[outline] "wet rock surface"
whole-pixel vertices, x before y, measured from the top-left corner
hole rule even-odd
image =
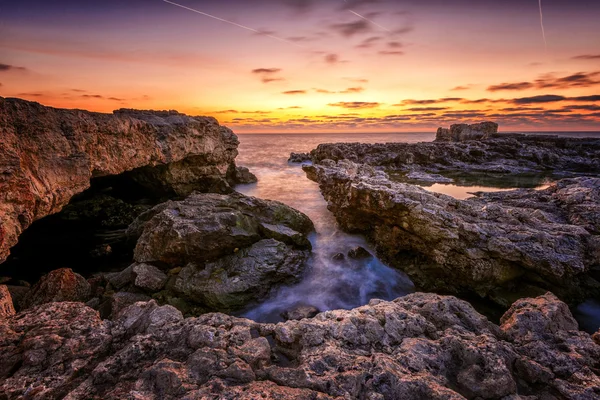
[[[231,171],[235,172],[234,160],[237,153],[238,140],[231,130],[219,125],[215,119],[206,117],[191,117],[172,111],[155,112],[151,111],[120,110],[112,114],[102,114],[76,110],[57,109],[22,100],[0,98],[0,124],[3,134],[0,146],[0,261],[4,261],[21,233],[37,220],[61,210],[73,196],[88,189],[91,179],[122,174],[127,176],[125,187],[132,182],[155,193],[183,196],[194,190],[223,192],[231,190],[228,181],[232,180]]]
[[[183,200],[163,203],[142,214],[127,230],[131,240],[137,240],[133,258],[135,263],[122,271],[103,275],[105,290],[151,295],[162,303],[172,304],[188,315],[196,315],[209,310],[230,311],[241,309],[253,302],[262,299],[280,285],[295,282],[302,276],[311,247],[307,234],[314,230],[313,224],[307,216],[281,203],[249,197],[236,193],[228,195],[195,193]],[[104,307],[115,303],[101,291]],[[102,315],[113,315],[113,310]]]
[[[170,306],[159,307],[154,301],[137,303],[123,310],[111,320],[100,320],[98,313],[80,303],[53,303],[42,305],[0,321],[0,391],[5,399],[15,399],[24,396],[53,399],[126,398],[184,399],[201,398],[238,399],[341,399],[354,398],[377,399],[594,399],[600,397],[600,346],[587,334],[577,331],[566,305],[550,294],[517,302],[505,315],[500,326],[492,324],[465,302],[452,297],[418,293],[390,302],[374,300],[368,305],[353,310],[324,312],[311,319],[274,324],[261,324],[220,314],[210,314],[184,319],[179,311]]]
[[[598,224],[600,209],[600,178],[584,177],[561,180],[545,190],[524,189],[505,192],[481,193],[475,198],[460,200],[441,194],[430,192],[418,186],[391,181],[386,174],[367,165],[345,160],[339,161],[325,160],[320,164],[311,167],[330,209],[344,230],[365,233],[376,245],[378,254],[391,264],[405,271],[418,287],[439,292],[457,294],[474,293],[480,296],[486,296],[506,307],[518,298],[539,294],[546,290],[551,290],[565,300],[576,302],[599,295],[600,284],[597,280],[596,269],[599,263],[600,246]]]

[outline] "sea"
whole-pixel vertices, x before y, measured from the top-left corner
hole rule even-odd
[[[282,314],[301,306],[312,306],[321,311],[336,309],[349,309],[367,304],[372,299],[390,300],[414,292],[415,288],[409,278],[399,270],[391,268],[383,263],[375,256],[365,260],[351,260],[347,256],[343,262],[334,260],[334,256],[339,253],[346,255],[351,249],[360,246],[375,254],[373,247],[360,235],[346,233],[340,229],[320,192],[317,184],[307,179],[300,165],[286,162],[291,152],[308,152],[322,143],[350,142],[373,143],[404,142],[408,143],[429,142],[435,139],[435,133],[337,133],[321,134],[308,133],[304,134],[238,134],[240,142],[237,164],[249,168],[258,178],[258,183],[237,186],[236,190],[250,196],[280,201],[307,214],[315,224],[315,231],[310,237],[313,248],[305,273],[300,282],[279,288],[268,299],[246,310],[240,315],[260,322],[278,322],[283,320]],[[600,326],[600,301],[591,299],[573,310],[582,330],[596,332]],[[463,199],[480,190],[506,190],[507,187],[443,185],[438,184],[424,188]],[[555,135],[570,137],[589,137],[600,138],[600,132],[536,132],[531,134]],[[540,183],[539,188],[545,187],[547,183]]]

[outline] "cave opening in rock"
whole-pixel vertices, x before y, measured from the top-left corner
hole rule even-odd
[[[159,191],[139,182],[140,171],[132,171],[120,175],[92,178],[90,184],[90,188],[72,198],[69,204],[59,212],[36,221],[20,235],[18,244],[11,249],[11,255],[1,266],[0,275],[16,281],[36,282],[42,275],[59,268],[69,268],[86,277],[100,271],[116,271],[121,270],[131,263],[135,241],[126,235],[127,228],[140,214],[174,194],[163,191]]]

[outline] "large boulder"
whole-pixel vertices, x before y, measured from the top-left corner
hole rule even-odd
[[[600,397],[600,347],[588,334],[574,330],[567,307],[551,294],[518,302],[504,317],[500,328],[480,315],[467,303],[452,297],[418,293],[389,302],[377,300],[357,309],[328,311],[313,318],[276,324],[262,324],[221,314],[210,314],[184,319],[179,311],[169,306],[158,306],[154,301],[136,303],[120,311],[112,321],[102,321],[97,313],[80,303],[50,303],[29,310],[0,323],[0,391],[8,399],[26,397],[84,399],[93,398],[155,398],[178,399],[207,398],[232,399],[445,399],[594,399]],[[553,328],[546,332],[529,330],[534,322]]]
[[[4,261],[20,235],[32,222],[61,210],[73,196],[87,189],[92,178],[123,174],[140,186],[171,195],[188,195],[192,190],[213,191],[231,191],[228,181],[232,181],[235,171],[234,160],[237,154],[238,139],[231,130],[219,125],[215,118],[187,116],[173,111],[151,111],[119,110],[112,114],[91,113],[86,111],[57,109],[18,99],[0,98],[0,128],[2,136],[0,143],[0,262]]]
[[[22,302],[21,308],[24,309],[51,302],[62,302],[67,301],[82,302],[86,302],[89,298],[91,294],[91,287],[84,277],[67,268],[52,271],[46,275],[42,276],[26,295]]]
[[[136,286],[149,292],[157,292],[164,286],[167,276],[159,279],[158,270],[174,271],[171,284],[167,284],[167,298],[182,297],[191,302],[215,310],[228,311],[245,307],[250,301],[264,298],[274,286],[297,280],[302,274],[311,246],[307,236],[315,227],[307,216],[279,202],[262,200],[237,193],[226,195],[196,193],[181,201],[172,201],[162,204],[144,214],[128,228],[132,237],[139,237],[135,248],[133,272],[137,277],[125,273],[110,275],[110,280],[123,288],[123,277],[134,279]],[[153,283],[139,285],[140,275],[138,271],[146,271],[147,276],[151,268],[156,286],[152,288]]]
[[[600,284],[594,277],[592,268],[600,263],[600,178],[582,178],[564,179],[544,190],[523,189],[505,192],[480,193],[478,197],[460,200],[413,185],[390,181],[385,174],[376,171],[370,166],[343,160],[336,164],[332,161],[315,166],[315,174],[323,194],[340,225],[348,231],[365,233],[375,242],[378,253],[388,262],[406,272],[420,288],[448,293],[486,296],[506,307],[519,297],[535,296],[549,289],[567,301],[577,302],[600,294]]]
[[[467,124],[458,124],[452,125],[450,129],[439,128],[436,135],[436,141],[449,142],[460,142],[472,140],[483,140],[491,138],[498,133],[498,124],[493,122],[483,122],[476,124],[469,125]]]

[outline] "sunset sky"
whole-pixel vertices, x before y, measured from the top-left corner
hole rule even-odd
[[[429,131],[458,122],[498,121],[503,131],[600,130],[600,0],[543,0],[544,42],[538,0],[219,0],[173,0],[179,4],[249,28],[223,22],[161,0],[20,0],[0,5],[0,96],[24,98],[51,106],[107,112],[120,108],[173,109],[195,115],[211,115],[237,132],[308,132]]]

